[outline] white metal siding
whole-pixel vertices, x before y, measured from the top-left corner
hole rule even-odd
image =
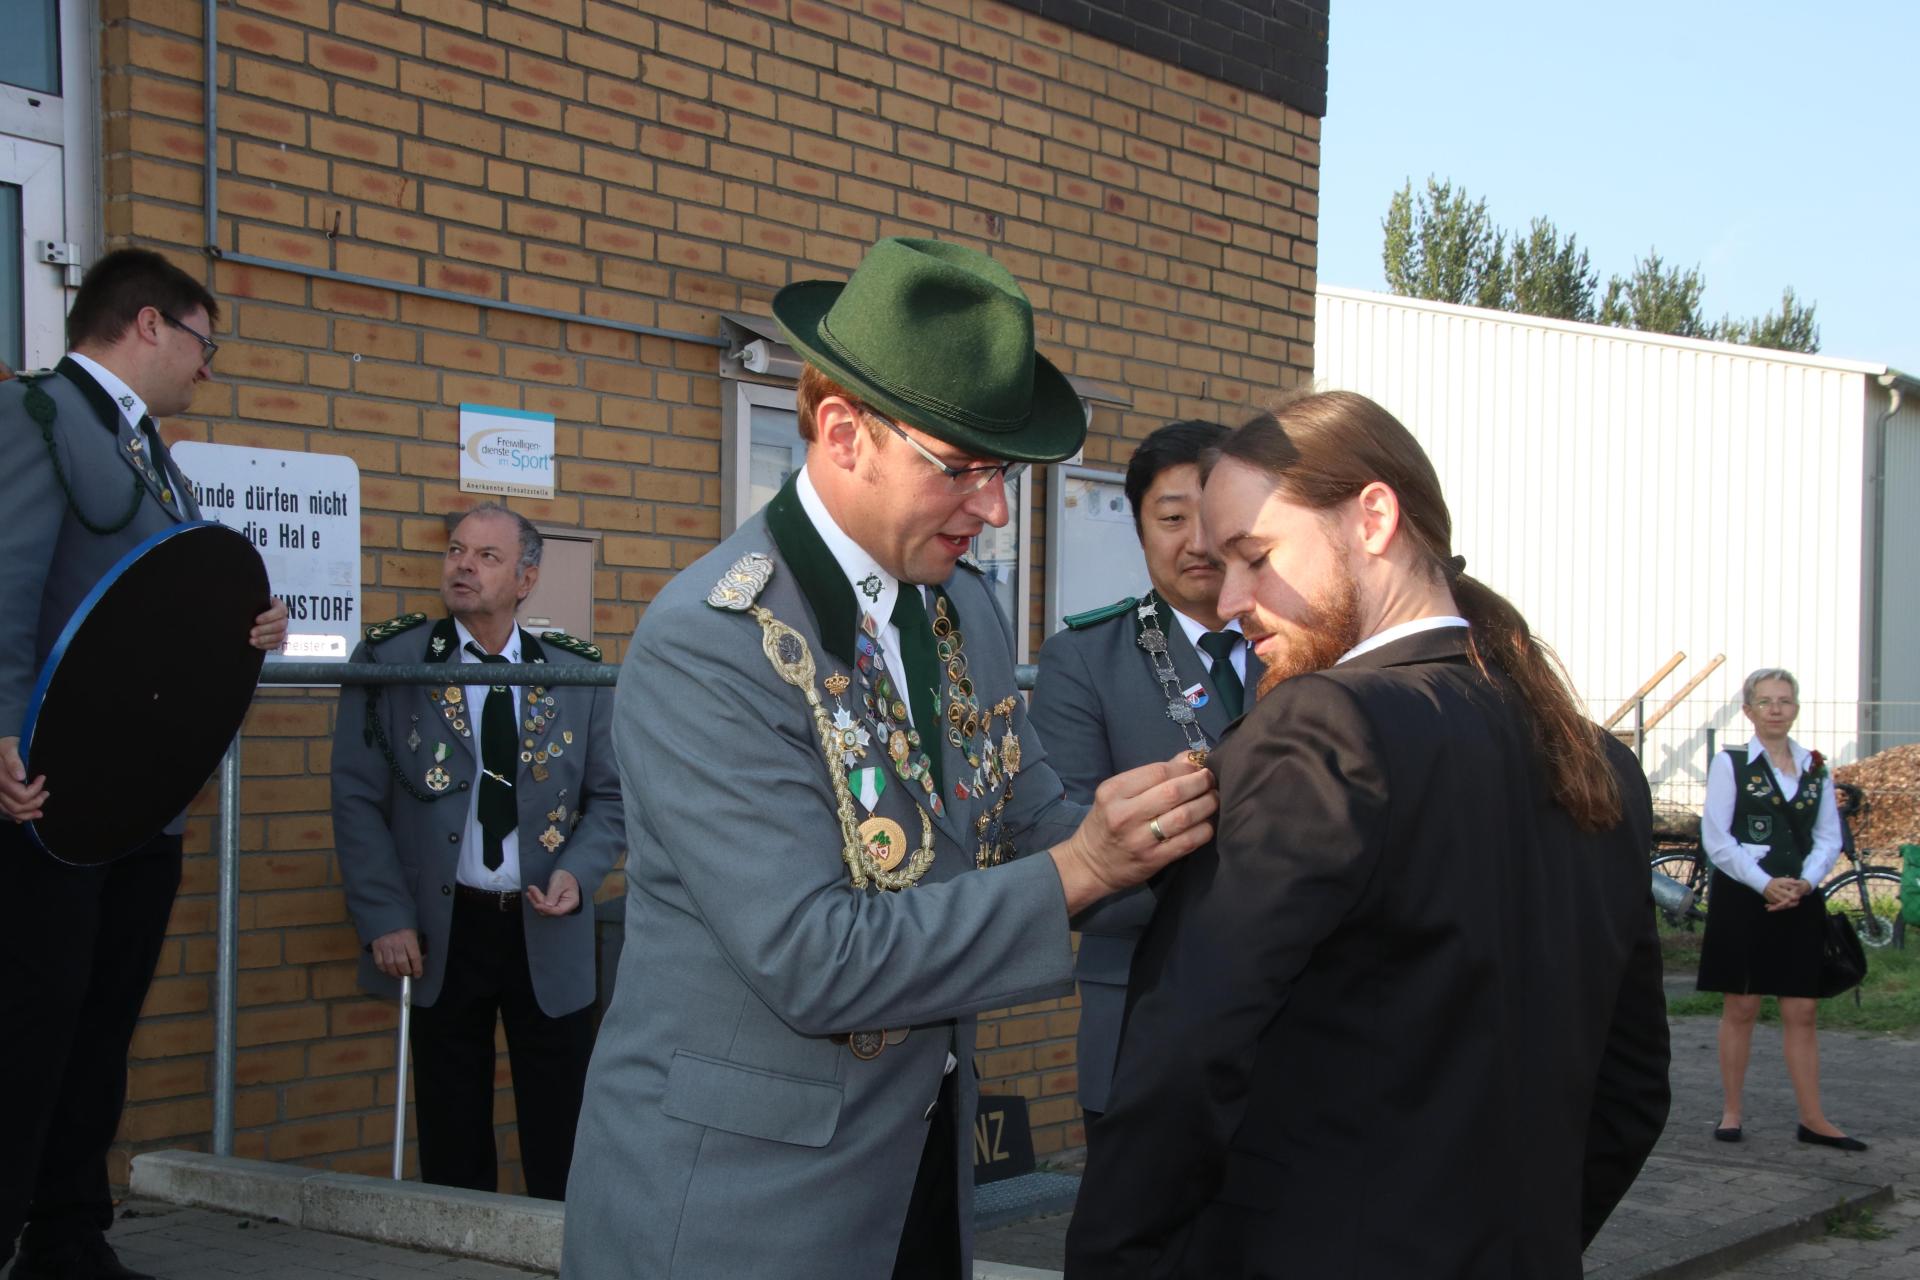
[[[1599,713],[1610,712],[1678,650],[1688,659],[1647,701],[1649,714],[1717,652],[1728,660],[1650,742],[1646,763],[1656,783],[1699,778],[1708,723],[1744,742],[1748,728],[1737,711],[1740,682],[1751,668],[1783,665],[1802,680],[1801,739],[1845,760],[1855,746],[1855,702],[1861,695],[1865,367],[1329,288],[1317,297],[1316,386],[1365,393],[1397,415],[1426,447],[1439,473],[1454,518],[1454,550],[1468,559],[1469,572],[1510,597],[1562,656],[1579,691]],[[1919,425],[1910,440],[1909,483],[1920,483]],[[1910,511],[1906,547],[1920,548],[1920,515]]]

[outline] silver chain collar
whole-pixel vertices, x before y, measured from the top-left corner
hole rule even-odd
[[[1189,755],[1197,765],[1203,762],[1211,746],[1198,725],[1196,710],[1186,699],[1170,656],[1168,638],[1159,621],[1156,601],[1150,593],[1135,610],[1143,627],[1136,641],[1149,655],[1154,675],[1167,699],[1166,716],[1180,727],[1188,743]]]

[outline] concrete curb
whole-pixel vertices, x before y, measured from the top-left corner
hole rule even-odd
[[[138,1197],[285,1223],[295,1227],[527,1270],[558,1273],[562,1250],[564,1205],[518,1196],[400,1182],[363,1175],[324,1172],[268,1162],[177,1151],[138,1154],[132,1163],[131,1190]],[[985,1261],[975,1264],[974,1280],[1060,1280],[1061,1272]]]
[[[131,1187],[135,1196],[278,1221],[297,1227],[549,1273],[559,1270],[564,1221],[562,1204],[516,1196],[394,1181],[361,1175],[322,1172],[266,1162],[175,1151],[140,1154],[133,1159]]]
[[[1826,1216],[1838,1209],[1879,1208],[1894,1201],[1892,1185],[1846,1181],[1853,1190],[1809,1196],[1779,1206],[1763,1216],[1764,1226],[1751,1219],[1739,1224],[1706,1228],[1683,1244],[1649,1252],[1619,1263],[1600,1266],[1586,1272],[1582,1280],[1693,1280],[1720,1275],[1729,1268],[1791,1244],[1824,1234]]]

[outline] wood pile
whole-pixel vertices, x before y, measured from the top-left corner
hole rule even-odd
[[[1833,775],[1838,781],[1862,788],[1865,794],[1866,812],[1851,819],[1856,843],[1862,850],[1872,849],[1892,853],[1900,844],[1920,844],[1920,743],[1893,747],[1858,762],[1834,768]]]

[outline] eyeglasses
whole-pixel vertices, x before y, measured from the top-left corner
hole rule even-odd
[[[210,366],[220,346],[206,336],[172,316],[161,311],[162,319],[171,326],[189,334],[199,342],[203,350],[202,364]]]
[[[1751,705],[1757,710],[1769,710],[1777,707],[1783,710],[1792,710],[1798,707],[1797,701],[1790,698],[1775,699],[1763,698],[1754,701]]]
[[[1008,462],[954,467],[944,462],[908,434],[896,423],[868,410],[869,416],[880,422],[910,446],[943,474],[956,490],[969,494],[981,491],[998,476],[1010,482],[1023,474],[1029,464],[1022,462]]]

